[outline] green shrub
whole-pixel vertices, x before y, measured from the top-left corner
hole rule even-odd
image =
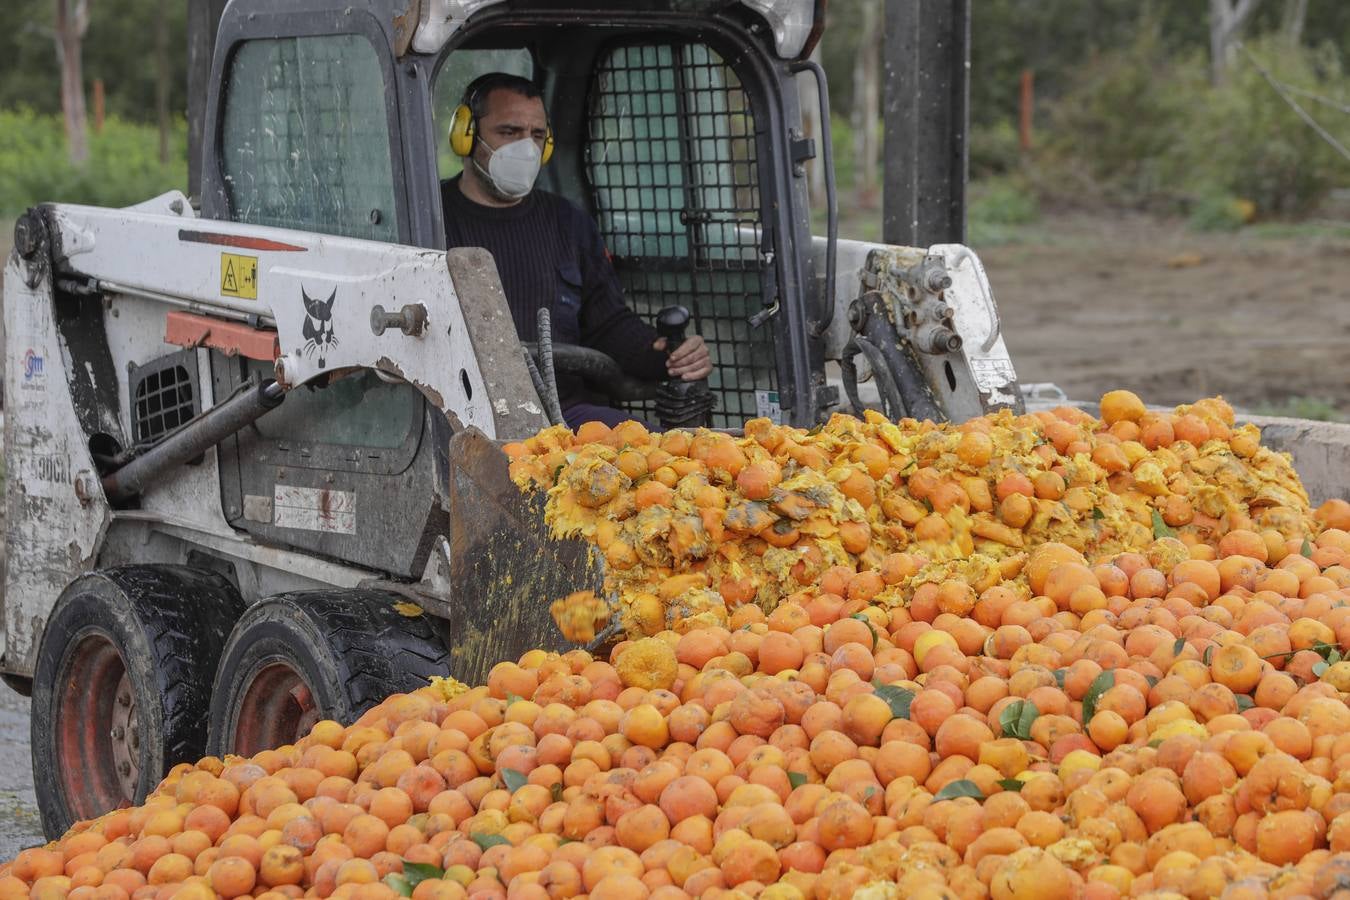
[[[1220,192],[1209,192],[1200,196],[1191,207],[1188,223],[1194,230],[1208,232],[1229,232],[1238,230],[1249,221],[1252,209],[1252,203]]]
[[[1040,210],[1036,195],[1025,179],[1019,176],[1001,176],[972,181],[968,187],[967,204],[967,244],[978,247],[1021,242],[1028,239],[1028,227],[1040,219]]]
[[[1180,56],[1166,48],[1156,28],[1143,24],[1134,42],[1096,57],[1081,67],[1074,87],[1048,108],[1049,138],[1037,164],[1041,173],[1055,173],[1052,181],[1043,176],[1037,187],[1049,196],[1098,200],[1188,214],[1199,228],[1233,227],[1231,201],[1250,201],[1259,216],[1284,216],[1308,212],[1335,184],[1345,182],[1346,161],[1317,135],[1244,57],[1238,57],[1224,86],[1211,86],[1207,56],[1198,52]],[[1343,105],[1350,101],[1350,85],[1336,47],[1293,48],[1278,37],[1250,41],[1251,53],[1270,69],[1277,80]],[[1300,100],[1342,143],[1350,141],[1350,119],[1304,98]]]
[[[1157,28],[1144,23],[1132,43],[1098,55],[1081,65],[1072,88],[1049,108],[1048,131],[1042,162],[1046,169],[1062,173],[1059,185],[1046,185],[1051,192],[1062,191],[1066,197],[1081,197],[1134,205],[1144,204],[1176,191],[1178,148],[1187,140],[1193,114],[1193,99],[1205,90],[1205,62],[1197,55],[1177,59],[1166,47]]]
[[[1000,177],[974,182],[970,185],[968,199],[968,217],[971,222],[990,225],[1019,225],[1032,223],[1039,219],[1039,208],[1036,198],[1024,182],[1014,177]]]
[[[1022,159],[1018,130],[1010,120],[1001,120],[990,125],[972,124],[969,136],[969,166],[971,177],[977,179],[1006,174],[1017,169]]]
[[[1224,87],[1207,91],[1202,102],[1193,102],[1190,139],[1184,143],[1181,164],[1188,177],[1184,186],[1189,194],[1223,194],[1251,201],[1261,216],[1307,213],[1336,183],[1344,183],[1348,169],[1345,159],[1309,127],[1245,57],[1240,56]],[[1251,53],[1281,82],[1344,104],[1350,99],[1350,81],[1343,72],[1339,52],[1329,45],[1318,49],[1292,48],[1275,37],[1249,43]],[[1350,139],[1350,121],[1344,114],[1299,97],[1300,104],[1343,143]]]
[[[169,164],[160,163],[158,128],[108,118],[100,134],[89,133],[89,159],[83,167],[72,166],[68,159],[61,117],[19,111],[0,111],[0,216],[13,217],[28,207],[43,202],[61,202],[116,207],[130,205],[175,188],[186,191],[186,129],[183,122],[176,123],[171,135]]]

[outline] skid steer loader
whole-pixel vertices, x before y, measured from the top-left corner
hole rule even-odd
[[[959,244],[912,249],[840,240],[832,234],[813,239],[803,162],[830,149],[803,136],[796,75],[824,76],[806,57],[824,22],[820,0],[342,0],[232,0],[220,22],[208,99],[199,207],[176,191],[124,210],[40,204],[19,220],[5,278],[6,561],[1,669],[8,683],[31,693],[34,772],[47,833],[144,797],[172,764],[206,754],[249,753],[294,740],[320,718],[351,720],[380,698],[438,673],[480,680],[494,661],[564,642],[547,615],[547,600],[601,583],[603,563],[579,543],[549,540],[538,509],[510,483],[500,445],[549,425],[552,390],[518,340],[492,258],[479,249],[446,250],[438,181],[451,173],[444,142],[450,111],[467,81],[488,70],[516,71],[541,85],[557,146],[540,182],[594,215],[632,307],[669,329],[692,328],[708,342],[716,366],[705,387],[714,405],[672,403],[673,387],[617,377],[615,362],[585,348],[535,347],[539,359],[589,376],[596,394],[654,422],[734,427],[756,415],[806,427],[871,400],[892,415],[960,419],[1020,403],[988,281],[976,255]]]

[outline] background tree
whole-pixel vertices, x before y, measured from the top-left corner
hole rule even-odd
[[[1241,38],[1244,28],[1258,7],[1260,0],[1210,0],[1210,41],[1212,76],[1214,84],[1222,84],[1227,76],[1227,72],[1236,59],[1236,47]]]
[[[161,163],[168,163],[170,151],[170,112],[169,105],[171,70],[169,58],[169,41],[170,37],[169,0],[159,0],[156,27],[156,105],[159,133],[159,150]]]
[[[88,157],[87,122],[82,63],[82,42],[89,23],[89,0],[55,0],[55,44],[61,75],[60,88],[61,104],[64,120],[68,154],[72,163],[82,164]]]
[[[1308,10],[1308,0],[1286,0],[1285,4],[1281,29],[1287,41],[1294,46],[1301,43]]]
[[[868,203],[876,202],[875,189],[879,179],[878,167],[880,150],[882,17],[883,0],[861,0],[861,22],[852,76],[853,88],[852,95],[851,124],[854,134],[854,187],[861,202]]]

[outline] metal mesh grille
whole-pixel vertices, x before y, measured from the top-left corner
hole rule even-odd
[[[601,229],[631,306],[647,320],[664,306],[683,305],[693,312],[693,328],[709,343],[715,368],[708,382],[718,401],[714,426],[736,427],[776,396],[778,379],[772,326],[752,329],[747,320],[766,306],[765,269],[773,253],[772,237],[762,221],[754,118],[749,97],[735,72],[711,49],[701,44],[671,43],[618,46],[607,52],[593,75],[589,105],[587,168]],[[630,411],[651,417],[650,405],[633,404]]]
[[[185,367],[176,365],[151,372],[138,383],[135,390],[134,409],[134,429],[137,442],[154,439],[176,428],[194,416],[194,398],[191,378]]]

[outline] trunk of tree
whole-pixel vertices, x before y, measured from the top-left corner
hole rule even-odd
[[[88,157],[86,104],[83,89],[81,42],[88,25],[88,0],[55,0],[55,43],[61,74],[61,98],[69,158],[74,165],[82,165]]]
[[[851,122],[854,135],[854,188],[863,204],[875,200],[879,192],[879,180],[881,65],[882,11],[881,0],[863,0],[861,34],[853,74],[853,104]]]
[[[168,0],[159,0],[157,12],[156,33],[156,102],[159,131],[159,156],[161,164],[168,164],[170,155],[170,113],[169,108],[170,80]]]
[[[809,202],[813,209],[823,208],[826,201],[825,190],[825,175],[823,165],[823,147],[826,135],[821,123],[818,88],[814,76],[809,73],[796,75],[801,108],[804,136],[816,140],[816,159],[806,162]],[[810,58],[820,64],[820,46],[818,43]]]
[[[1261,0],[1210,0],[1210,34],[1212,77],[1213,83],[1217,85],[1224,83],[1228,71],[1236,57],[1236,46],[1240,39],[1244,27]]]
[[[1306,20],[1308,0],[1286,0],[1283,12],[1282,33],[1290,45],[1296,46],[1300,44]]]

